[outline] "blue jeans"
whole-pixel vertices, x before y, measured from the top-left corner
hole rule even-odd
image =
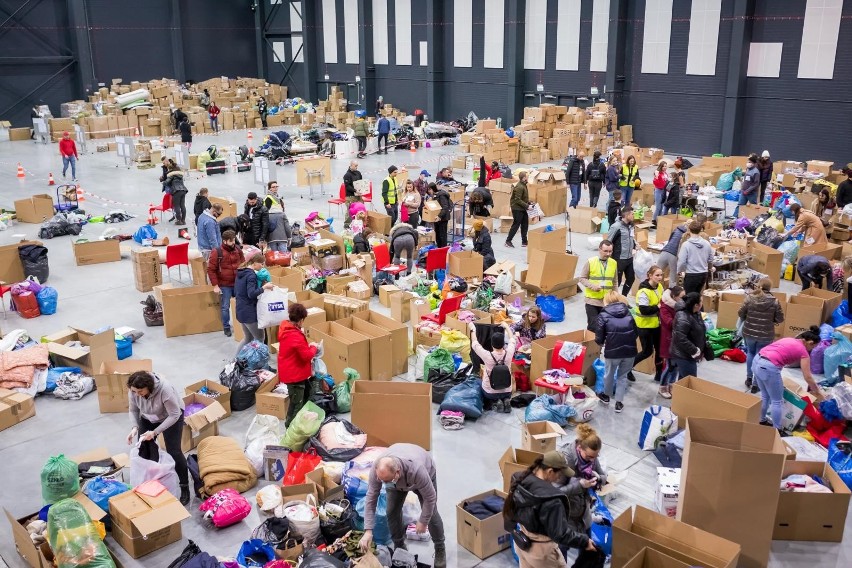
[[[745,347],[747,358],[746,365],[746,374],[749,379],[753,378],[753,374],[752,365],[759,351],[771,343],[771,341],[766,341],[758,339],[748,338],[744,338]]]
[[[72,155],[67,157],[65,156],[62,157],[63,164],[63,168],[62,173],[64,177],[70,163],[72,174],[72,178],[76,180],[76,165],[77,157]]]
[[[503,400],[508,400],[511,396],[511,392],[503,393],[490,393],[484,390],[480,384],[480,393],[483,399],[492,401]]]
[[[230,301],[234,296],[234,287],[220,286],[221,293],[220,298],[221,316],[224,330],[227,330],[231,328],[230,321]]]
[[[781,377],[781,370],[775,365],[768,360],[758,356],[754,361],[752,371],[754,378],[757,382],[761,395],[762,402],[761,411],[761,419],[765,419],[767,412],[771,409],[772,424],[775,428],[780,429],[782,422],[784,386]]]
[[[693,359],[681,359],[677,358],[672,360],[677,372],[677,381],[687,376],[697,376],[697,362]]]
[[[667,359],[665,362],[665,369],[661,376],[660,385],[663,386],[670,385],[678,380],[678,371],[673,359]]]
[[[214,118],[211,117],[210,120],[211,129],[215,132],[218,132],[218,117]]]
[[[666,192],[664,188],[663,190],[656,189],[654,191],[655,209],[653,217],[653,221],[656,222],[658,216],[665,213],[665,208],[664,204],[666,196]]]
[[[576,208],[580,201],[581,197],[581,184],[569,184],[571,196],[569,207]]]
[[[748,195],[744,195],[741,193],[738,201],[738,205],[734,212],[734,217],[738,219],[738,214],[739,206],[749,203],[752,204],[757,205],[758,194],[757,190]]]
[[[622,402],[627,386],[627,380],[628,374],[633,368],[635,358],[625,358],[617,359],[605,358],[604,394],[615,397],[616,402]]]
[[[620,187],[622,194],[622,205],[627,206],[631,205],[632,196],[634,189],[631,185]]]

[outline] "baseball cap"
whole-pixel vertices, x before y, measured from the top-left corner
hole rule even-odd
[[[566,459],[562,453],[557,451],[549,451],[544,454],[542,464],[546,467],[556,470],[560,470],[566,477],[572,477],[576,474],[573,469],[569,467]]]
[[[257,193],[253,191],[251,192],[249,192],[247,196],[247,199],[257,199],[258,197]]]
[[[425,170],[421,170],[420,174],[423,175],[425,175],[427,177],[431,177],[431,175],[428,171],[424,169]]]

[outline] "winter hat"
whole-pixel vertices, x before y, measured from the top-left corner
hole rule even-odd
[[[765,158],[769,158],[770,156],[770,154],[768,150],[764,150],[761,155],[761,156]]]
[[[399,170],[398,169],[396,166],[393,165],[388,168],[388,173],[390,174],[395,172]]]
[[[472,222],[472,226],[474,230],[474,231],[478,232],[481,231],[484,225],[483,221],[480,219],[476,219]]]

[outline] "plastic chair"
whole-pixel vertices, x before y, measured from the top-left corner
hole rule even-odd
[[[171,282],[170,268],[177,265],[179,269],[179,277],[182,277],[181,265],[187,265],[189,270],[189,261],[188,256],[189,242],[175,245],[168,245],[166,248],[166,261],[167,271]]]
[[[337,205],[338,217],[342,206],[345,206],[346,202],[345,189],[345,183],[342,183],[339,190],[339,198],[333,198],[328,200],[329,208],[329,217],[332,217],[331,208],[332,205]],[[344,214],[345,217],[345,211]]]
[[[373,203],[373,185],[371,180],[369,183],[369,191],[361,195],[363,202],[368,206],[375,211],[375,207]]]
[[[583,367],[586,350],[585,346],[582,347],[578,356],[571,361],[568,361],[560,356],[559,353],[565,341],[557,341],[554,345],[553,353],[551,358],[550,369],[562,369],[573,375],[583,375]]]
[[[381,243],[381,244],[373,246],[373,251],[375,258],[375,264],[377,268],[377,272],[385,272],[394,276],[396,276],[401,272],[406,269],[406,265],[394,265],[390,263],[389,245],[386,243]]]
[[[3,314],[5,320],[7,316],[7,312],[4,299],[6,294],[10,292],[10,307],[13,307],[11,300],[11,293],[12,285],[8,285],[4,282],[0,281],[0,306],[2,306]]]
[[[172,210],[172,196],[168,192],[164,193],[162,202],[160,206],[156,206],[152,205],[149,208],[149,218],[154,214],[152,213],[159,211],[160,213],[160,222],[162,223],[163,216],[163,212]]]
[[[440,269],[446,269],[448,252],[450,247],[444,247],[440,248],[430,249],[426,254],[426,264],[425,268],[426,272],[430,274],[434,271]]]
[[[460,308],[464,295],[460,295],[453,297],[448,297],[442,301],[437,314],[434,313],[421,316],[421,321],[431,321],[436,323],[439,325],[443,325],[448,314],[456,311]]]

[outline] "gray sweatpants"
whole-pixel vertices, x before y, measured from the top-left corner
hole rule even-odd
[[[677,271],[677,257],[666,251],[660,253],[657,264],[663,269],[664,273],[668,268],[670,286],[674,286],[677,285],[678,276]]]
[[[407,269],[407,274],[411,273],[415,259],[414,252],[415,246],[415,239],[410,235],[406,234],[398,237],[393,240],[394,256],[392,263],[397,266],[400,263],[402,251],[406,253]]]

